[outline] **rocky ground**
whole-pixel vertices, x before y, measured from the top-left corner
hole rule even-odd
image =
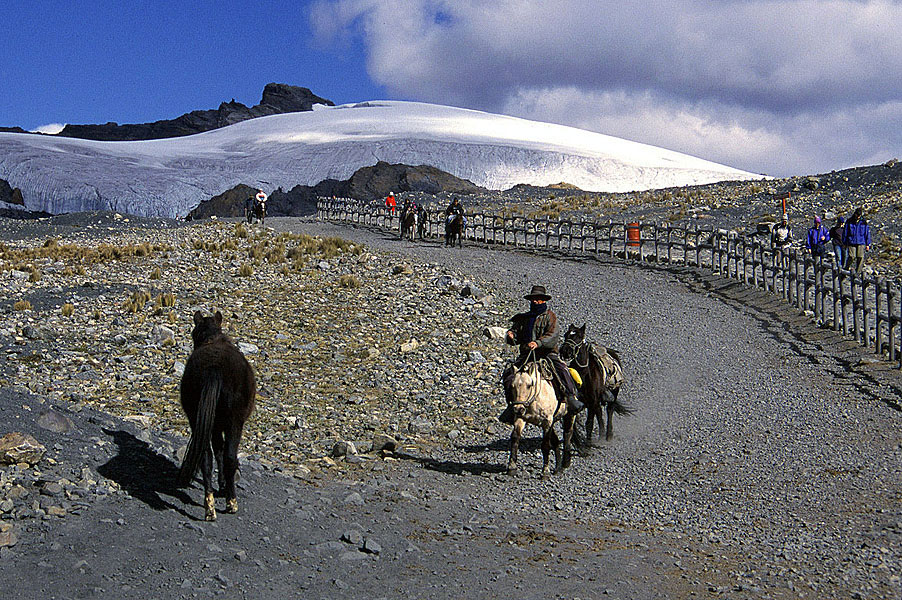
[[[898,598],[902,563],[900,375],[829,331],[819,330],[771,297],[682,268],[671,269],[471,247],[451,251],[436,243],[403,243],[384,233],[293,219],[272,219],[272,230],[208,221],[189,225],[94,214],[0,223],[3,300],[0,304],[0,435],[14,431],[32,436],[44,449],[0,469],[0,569],[15,598],[135,597],[318,598],[599,597]],[[615,437],[548,482],[537,479],[541,462],[535,430],[523,449],[521,476],[504,476],[508,430],[493,419],[503,404],[496,380],[509,352],[484,332],[504,323],[532,282],[548,285],[563,321],[589,324],[590,336],[621,351],[629,380],[621,396],[637,413],[615,422]],[[202,522],[201,490],[171,487],[187,428],[176,399],[180,371],[190,351],[190,314],[218,309],[258,374],[258,405],[242,444],[241,510],[211,523]]]

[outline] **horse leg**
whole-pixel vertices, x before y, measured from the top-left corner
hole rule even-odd
[[[216,521],[215,503],[212,482],[213,454],[212,450],[209,446],[204,450],[204,454],[201,460],[201,466],[204,489],[205,497],[204,501],[205,513],[205,521]]]
[[[542,479],[547,479],[550,475],[550,469],[549,465],[550,459],[550,453],[552,446],[552,436],[556,439],[556,435],[554,431],[553,423],[546,427],[543,435],[541,447],[543,459],[543,464],[541,476]]]
[[[515,475],[518,469],[517,464],[517,457],[519,445],[525,423],[522,419],[516,419],[512,430],[511,437],[510,454],[507,472],[510,475]]]
[[[614,413],[614,401],[608,401],[606,407],[607,417],[607,421],[605,437],[606,440],[611,440],[613,436],[613,427],[612,429],[613,421],[612,417]]]
[[[225,494],[225,478],[223,464],[223,433],[217,430],[213,430],[211,438],[212,448],[217,470],[218,482],[218,489],[220,494]]]
[[[232,430],[227,434],[225,444],[224,461],[226,509],[225,513],[236,513],[238,509],[237,495],[235,483],[238,466],[238,448],[240,441],[242,430],[241,426],[233,426]]]
[[[558,460],[555,473],[559,473],[570,466],[572,454],[572,438],[574,427],[576,414],[568,414],[563,418],[563,433],[564,437],[563,444],[563,456],[562,460]]]

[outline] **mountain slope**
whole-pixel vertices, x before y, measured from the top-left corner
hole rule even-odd
[[[241,183],[271,189],[315,184],[326,179],[348,179],[358,168],[379,162],[430,165],[486,188],[505,189],[519,183],[539,185],[566,182],[591,191],[627,191],[760,177],[742,171],[667,150],[569,127],[438,105],[392,101],[331,107],[315,106],[312,112],[281,114],[253,119],[204,133],[172,139],[129,142],[106,142],[0,132],[0,178],[21,189],[28,209],[57,213],[87,210],[113,210],[147,216],[184,216],[202,201]]]

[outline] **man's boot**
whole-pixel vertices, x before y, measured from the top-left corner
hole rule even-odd
[[[585,405],[579,400],[575,394],[568,394],[566,398],[567,403],[569,411],[575,413],[583,409]]]

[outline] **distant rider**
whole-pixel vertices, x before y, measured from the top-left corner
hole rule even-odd
[[[463,219],[464,226],[466,226],[466,218],[464,214],[464,209],[458,197],[454,197],[448,206],[445,211],[447,224],[451,223],[455,216],[460,215]]]
[[[565,388],[558,391],[559,386],[555,385],[556,392],[564,394],[569,410],[575,412],[582,409],[583,405],[576,397],[577,391],[572,377],[566,365],[558,355],[558,345],[560,341],[560,333],[557,316],[548,306],[547,301],[552,297],[546,293],[544,286],[534,285],[529,293],[523,297],[530,301],[530,309],[511,318],[512,326],[506,333],[505,339],[508,344],[519,346],[519,357],[505,369],[502,375],[502,382],[508,404],[507,409],[498,417],[501,422],[514,423],[514,415],[512,407],[512,383],[517,369],[533,354],[536,360],[546,358],[554,368],[557,375],[558,383]]]

